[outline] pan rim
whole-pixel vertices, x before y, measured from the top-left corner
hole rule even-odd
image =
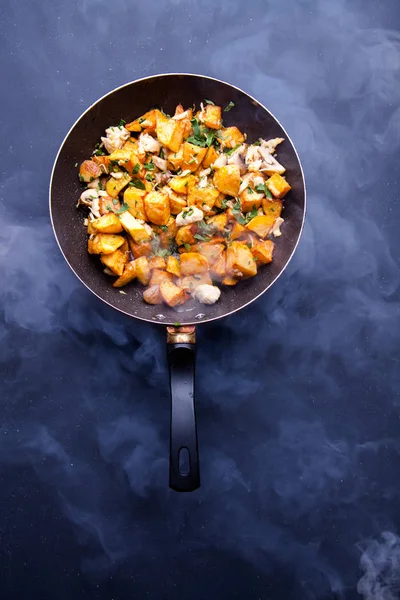
[[[136,79],[116,87],[99,98],[94,102],[77,118],[68,131],[63,140],[56,155],[51,173],[49,187],[49,209],[51,224],[56,241],[61,253],[69,267],[82,284],[94,295],[103,302],[112,308],[129,317],[155,324],[166,326],[175,325],[170,321],[163,322],[158,321],[153,318],[149,319],[141,316],[134,315],[120,308],[115,306],[95,292],[76,272],[67,258],[62,248],[54,225],[52,209],[52,187],[54,174],[59,157],[64,146],[68,138],[72,131],[79,122],[92,108],[119,90],[139,82],[156,78],[172,76],[183,76],[203,78],[221,83],[242,93],[260,106],[277,122],[284,132],[294,151],[299,164],[304,191],[304,207],[301,225],[297,240],[291,253],[287,260],[285,265],[277,275],[261,292],[239,307],[223,314],[198,321],[185,322],[184,326],[195,325],[200,325],[204,323],[215,321],[229,316],[248,306],[261,297],[280,277],[291,261],[299,243],[303,232],[307,208],[307,191],[303,167],[295,145],[285,129],[275,115],[258,100],[248,93],[239,87],[223,80],[211,76],[195,73],[173,72],[168,72],[151,75]]]

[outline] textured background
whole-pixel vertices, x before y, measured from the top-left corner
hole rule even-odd
[[[278,600],[344,599],[396,600],[400,592],[399,488],[400,440],[398,172],[400,137],[400,12],[397,0],[279,0],[160,0],[156,2],[87,0],[3,1],[1,15],[1,78],[0,341],[0,587],[4,600],[106,600],[159,599]],[[125,318],[100,303],[70,273],[55,244],[48,217],[47,190],[53,160],[66,131],[84,109],[106,91],[135,78],[164,71],[192,71],[219,77],[248,90],[277,115],[299,149],[308,183],[309,210],[303,238],[291,265],[266,297],[231,319],[204,326],[199,333],[197,402],[202,465],[202,489],[190,495],[178,495],[168,489],[168,389],[163,330]]]

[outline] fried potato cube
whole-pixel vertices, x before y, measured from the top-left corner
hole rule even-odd
[[[175,153],[178,152],[183,140],[183,136],[185,128],[185,124],[181,121],[167,118],[162,114],[157,115],[156,124],[156,134],[160,143]]]
[[[89,254],[110,254],[116,251],[125,241],[123,236],[103,233],[97,233],[93,238],[89,238],[88,243],[88,250]]]
[[[271,262],[273,258],[274,244],[271,240],[260,240],[252,247],[251,251],[253,255],[257,260],[257,264],[267,264]]]
[[[108,196],[101,196],[99,199],[99,211],[102,216],[106,214],[111,212],[115,213],[120,210],[121,206],[121,205],[118,199],[114,199]]]
[[[214,146],[210,146],[208,149],[206,154],[203,160],[203,166],[205,169],[211,166],[218,157],[219,155]]]
[[[120,214],[119,217],[122,226],[137,243],[150,240],[152,231],[150,226],[142,222],[131,215],[129,211]]]
[[[226,148],[233,148],[238,145],[242,144],[245,140],[245,137],[236,126],[231,126],[233,127],[222,128],[218,134],[218,138],[222,146]]]
[[[125,125],[125,127],[128,131],[135,132],[140,132],[144,130],[148,133],[152,132],[156,129],[156,124],[157,116],[162,114],[158,109],[154,109],[147,112],[143,115],[132,122]]]
[[[192,293],[199,285],[206,284],[212,285],[212,281],[209,272],[205,272],[193,275],[188,275],[184,277],[177,281],[177,285],[182,289]]]
[[[102,170],[98,164],[92,160],[86,160],[80,165],[79,174],[80,180],[84,182],[88,183],[99,177],[102,173]]]
[[[180,246],[184,244],[195,244],[196,242],[194,235],[196,233],[197,229],[196,225],[190,224],[179,228],[176,234],[175,239],[177,245]]]
[[[141,256],[133,261],[135,265],[136,271],[136,275],[139,281],[144,285],[148,285],[149,281],[150,281],[151,271],[148,260],[145,256]]]
[[[182,177],[178,176],[173,177],[169,182],[169,187],[174,191],[179,194],[187,194],[188,190],[190,186],[195,184],[196,178],[192,175],[187,175]]]
[[[171,151],[168,153],[167,160],[167,165],[170,170],[176,171],[180,169],[182,165],[183,157],[183,147],[181,147],[176,153]]]
[[[235,278],[229,275],[227,275],[223,278],[222,283],[223,284],[227,286],[233,286],[237,284],[238,282],[239,281]]]
[[[181,277],[180,265],[179,261],[176,257],[170,256],[168,256],[166,264],[166,271],[177,277]]]
[[[213,275],[218,278],[221,279],[227,274],[227,269],[226,265],[227,259],[226,253],[224,250],[219,256],[216,261],[212,263],[210,270]]]
[[[273,225],[276,219],[275,215],[271,217],[266,215],[258,215],[251,220],[246,226],[247,229],[252,231],[256,233],[259,237],[264,238],[267,236]]]
[[[179,195],[171,190],[168,193],[169,198],[170,202],[170,208],[171,214],[176,215],[180,213],[187,205],[187,201],[185,197]]]
[[[261,206],[264,195],[256,192],[252,187],[248,186],[240,195],[240,200],[242,212],[246,213],[251,211],[254,207],[258,209]]]
[[[183,153],[182,170],[189,170],[193,172],[200,166],[207,152],[207,148],[203,148],[185,141],[183,145]]]
[[[219,169],[214,173],[213,182],[217,189],[221,192],[228,195],[233,196],[237,196],[239,192],[240,184],[240,171],[238,165],[227,165]]]
[[[291,187],[284,177],[275,172],[266,182],[266,186],[275,197],[280,199],[284,197],[291,189]]]
[[[89,235],[98,233],[97,232],[97,230],[92,226],[93,221],[89,219],[87,219],[87,232]]]
[[[190,296],[186,291],[180,288],[171,281],[163,280],[160,284],[160,289],[161,295],[164,301],[170,306],[175,306],[180,305],[184,303],[189,300]]]
[[[151,269],[158,269],[162,270],[162,269],[166,270],[166,263],[165,259],[161,256],[156,255],[151,258],[149,262],[150,268]]]
[[[187,113],[187,116],[182,119],[180,119],[184,124],[184,131],[183,136],[185,140],[191,133],[192,131],[191,119],[192,121],[193,115],[193,111],[192,109],[188,109],[185,111],[184,109],[182,105],[178,105],[176,108],[174,117],[184,113],[185,112]]]
[[[219,195],[216,200],[214,206],[220,209],[223,209],[224,207],[223,201],[226,197],[225,194],[221,193],[219,193]]]
[[[151,286],[156,285],[160,285],[161,281],[167,280],[172,281],[173,279],[173,275],[165,270],[163,269],[153,269],[151,273],[150,281],[149,285]]]
[[[111,161],[115,161],[130,174],[134,172],[139,176],[144,176],[144,170],[140,162],[138,155],[134,152],[133,152],[128,148],[124,147],[123,149],[117,149],[111,153],[110,158]]]
[[[209,267],[208,261],[206,257],[197,252],[188,252],[181,255],[181,271],[182,275],[192,275],[208,271]]]
[[[144,206],[146,215],[148,220],[157,225],[166,225],[170,218],[170,208],[169,199],[167,195],[161,192],[152,191],[148,193],[144,198]]]
[[[263,199],[262,204],[263,210],[265,214],[266,215],[272,217],[272,215],[275,219],[280,216],[282,211],[283,205],[282,201],[278,200]]]
[[[155,285],[148,287],[143,293],[143,298],[145,302],[152,305],[156,305],[161,304],[163,303],[163,299],[161,295],[159,285]]]
[[[235,240],[243,236],[247,231],[245,227],[238,222],[236,220],[233,224],[230,235],[231,240]]]
[[[253,256],[246,244],[238,241],[234,241],[227,250],[227,273],[233,275],[240,274],[244,277],[251,277],[256,275],[257,271],[257,266]]]
[[[141,256],[148,256],[152,253],[153,249],[151,243],[148,241],[137,243],[129,236],[128,241],[131,253],[133,254],[134,258],[138,258]]]
[[[145,212],[143,199],[147,192],[144,190],[139,189],[133,186],[129,186],[124,192],[123,197],[124,203],[128,205],[130,214],[136,218],[146,220],[146,216]]]
[[[221,243],[203,242],[192,246],[191,251],[199,253],[207,258],[209,264],[211,265],[220,258],[224,250],[224,244]]]
[[[112,176],[106,183],[106,191],[108,195],[112,198],[116,198],[125,186],[131,181],[132,177],[128,173],[124,172],[121,178],[117,179]]]
[[[220,214],[215,216],[209,219],[208,220],[207,224],[213,227],[215,230],[220,231],[224,231],[225,227],[227,226],[228,220],[226,213],[222,213]]]
[[[122,275],[118,279],[113,282],[113,287],[117,288],[125,286],[136,278],[136,266],[134,261],[131,261],[126,264]]]
[[[207,104],[203,113],[203,121],[206,126],[213,129],[220,129],[222,126],[222,116],[221,107],[219,106]]]
[[[110,157],[107,155],[104,155],[100,156],[94,156],[92,157],[92,161],[96,163],[99,167],[101,171],[101,174],[109,173],[111,162]]]
[[[219,194],[218,190],[214,186],[209,186],[201,188],[194,186],[189,188],[187,199],[188,205],[190,206],[194,205],[208,213],[210,208],[212,209]],[[208,207],[208,211],[204,210],[204,207]]]
[[[114,273],[119,276],[123,275],[125,265],[128,261],[128,257],[125,253],[118,249],[114,253],[101,255],[100,259],[102,263]]]
[[[124,239],[124,243],[120,246],[119,250],[122,252],[123,252],[128,255],[129,255],[130,251],[130,249],[128,241],[125,237]]]
[[[122,232],[123,228],[117,216],[113,213],[108,213],[103,216],[92,221],[91,225],[95,232],[102,233],[114,234]]]

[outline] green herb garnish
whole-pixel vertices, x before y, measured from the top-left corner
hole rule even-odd
[[[190,251],[191,249],[191,245],[187,243],[184,243],[184,246],[187,251]]]
[[[205,102],[208,104],[215,106],[215,103],[208,99],[205,99]]]
[[[164,225],[160,226],[163,231],[168,231],[168,227],[167,225]]]
[[[207,242],[212,238],[204,236],[200,234],[196,233],[195,235],[194,233],[194,238],[199,240],[202,241]]]
[[[224,107],[224,112],[229,112],[235,105],[231,100],[225,108]]]
[[[255,192],[255,190],[253,189],[249,186],[248,185],[247,190],[249,193],[250,194],[254,194]]]
[[[136,179],[136,180],[131,181],[129,185],[130,185],[138,189],[144,190],[146,189],[144,183],[140,180]]]
[[[138,163],[136,163],[136,164],[132,171],[132,174],[137,174],[140,168],[140,164]]]
[[[182,325],[178,322],[175,322],[174,325],[175,327],[179,327]]]
[[[112,201],[114,205],[118,205],[119,203],[120,202],[116,199],[112,199],[114,200]]]
[[[233,154],[241,145],[242,144],[238,144],[231,149],[225,151],[225,154],[228,155],[228,156]]]
[[[146,180],[150,182],[154,181],[153,180],[153,177],[149,172],[145,177]]]
[[[125,203],[123,203],[120,209],[116,211],[115,210],[115,214],[121,214],[129,210],[129,205]]]
[[[272,195],[265,183],[263,184],[258,184],[255,189],[257,191],[265,194],[267,198],[272,199]]]
[[[144,168],[147,170],[154,170],[155,166],[154,166],[153,162],[148,162],[150,163],[144,163]]]
[[[125,126],[126,122],[124,119],[121,119],[119,123],[118,127],[121,128]]]

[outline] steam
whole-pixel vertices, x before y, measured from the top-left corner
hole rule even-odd
[[[397,175],[400,140],[400,39],[398,33],[381,27],[385,11],[371,3],[313,0],[262,1],[160,0],[154,10],[142,2],[84,0],[72,10],[70,4],[49,6],[25,1],[14,3],[5,17],[13,36],[4,38],[4,50],[13,72],[13,90],[4,98],[11,117],[2,124],[3,140],[13,141],[2,160],[0,220],[0,362],[2,372],[0,462],[6,471],[28,468],[47,491],[78,543],[78,559],[85,577],[97,582],[126,568],[127,594],[160,597],[160,579],[165,598],[189,595],[174,587],[182,572],[192,574],[200,598],[212,589],[222,597],[301,598],[311,600],[355,594],[359,573],[357,547],[364,541],[358,590],[365,600],[394,600],[399,586],[399,542],[396,535],[378,531],[395,531],[399,455],[398,418],[399,270],[397,256],[399,211]],[[111,88],[139,76],[172,70],[205,72],[246,89],[272,110],[286,127],[298,149],[306,173],[309,209],[303,238],[291,265],[265,297],[233,317],[199,329],[197,385],[202,488],[192,495],[178,495],[168,489],[169,402],[163,330],[125,318],[98,301],[72,276],[54,241],[47,213],[47,184],[54,156],[65,131],[86,106]],[[159,565],[160,578],[154,576],[153,564]],[[32,15],[27,35],[27,14]]]

